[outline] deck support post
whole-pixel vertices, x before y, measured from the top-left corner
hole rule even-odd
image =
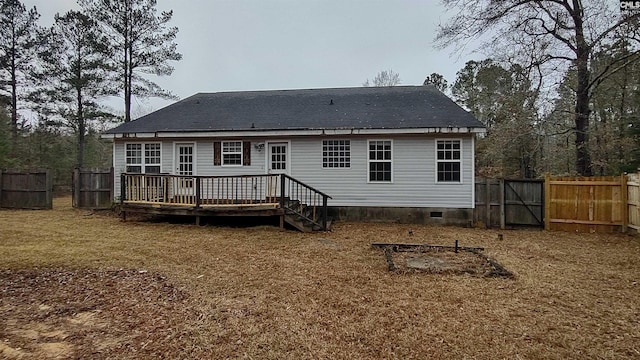
[[[126,212],[124,209],[124,203],[126,199],[126,178],[125,173],[121,173],[120,178],[121,176],[120,187],[120,201],[121,217],[122,221],[126,221]]]
[[[125,173],[122,173],[120,177],[121,177],[120,186],[120,203],[122,206],[124,202],[126,197],[126,178]]]
[[[322,221],[323,231],[327,231],[327,207],[327,196],[324,196],[323,194],[323,203],[322,214],[323,218]]]
[[[201,203],[201,190],[200,186],[201,182],[199,177],[196,177],[195,180],[195,207],[198,208],[200,207]]]
[[[195,222],[196,226],[200,226],[200,216],[196,216],[195,218]]]
[[[280,177],[280,206],[283,210],[285,207],[285,174],[281,174]]]
[[[505,180],[500,178],[499,183],[499,190],[500,194],[499,198],[500,206],[500,229],[506,229],[505,200],[506,196],[505,191]]]
[[[284,227],[284,214],[282,215],[280,215],[280,228],[283,229]]]

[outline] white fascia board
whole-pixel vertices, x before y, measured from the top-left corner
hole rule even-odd
[[[256,137],[272,137],[295,136],[311,136],[336,135],[340,136],[349,135],[387,135],[418,134],[460,134],[469,133],[482,134],[486,133],[486,129],[482,128],[454,127],[441,127],[437,128],[416,128],[394,129],[321,129],[299,130],[277,130],[255,131],[229,131],[207,132],[169,132],[147,133],[107,134],[100,135],[103,138],[125,138],[129,139],[142,138],[220,138],[239,137],[243,138]]]
[[[108,139],[125,138],[129,139],[146,138],[155,138],[160,137],[156,135],[158,134],[152,133],[128,133],[126,134],[119,133],[115,134],[102,134],[99,136],[103,139]]]

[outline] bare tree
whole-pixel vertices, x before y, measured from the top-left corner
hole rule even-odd
[[[365,87],[373,86],[376,87],[387,87],[396,86],[400,84],[401,80],[398,73],[395,72],[391,69],[387,70],[384,70],[378,73],[375,77],[371,83],[368,78],[363,85]]]
[[[578,0],[530,0],[508,1],[481,0],[472,2],[460,0],[443,0],[444,7],[458,12],[446,24],[441,25],[435,39],[436,46],[445,47],[452,43],[464,46],[471,40],[480,38],[485,40],[484,48],[490,49],[493,53],[506,59],[514,59],[540,71],[540,84],[548,78],[549,72],[559,70],[563,73],[571,68],[576,71],[575,88],[574,124],[577,172],[587,176],[592,174],[588,134],[589,130],[590,100],[594,90],[604,79],[638,59],[640,40],[638,31],[639,11],[620,11],[618,2],[601,0],[585,2]],[[596,73],[592,73],[589,65],[593,54],[606,50],[606,46],[621,36],[636,46],[627,56],[614,58]]]

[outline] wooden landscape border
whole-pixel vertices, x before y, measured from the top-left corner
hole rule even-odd
[[[392,243],[372,243],[371,246],[383,250],[388,269],[389,271],[393,272],[398,270],[393,260],[392,255],[393,252],[407,252],[424,253],[433,250],[437,250],[452,251],[457,253],[460,251],[464,251],[472,253],[484,260],[493,270],[485,277],[505,277],[510,278],[514,276],[512,272],[508,270],[495,260],[483,253],[484,249],[483,247],[474,247],[458,246],[458,239],[453,246],[422,244]]]

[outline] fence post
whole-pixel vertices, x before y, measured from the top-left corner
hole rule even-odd
[[[72,207],[77,208],[79,205],[79,186],[77,186],[77,182],[79,182],[80,176],[80,172],[79,168],[74,168],[72,174]]]
[[[627,232],[628,217],[628,193],[627,176],[626,172],[621,175],[621,185],[622,207],[622,232],[625,233]]]
[[[114,167],[110,167],[109,184],[109,188],[110,190],[109,195],[110,200],[111,198],[111,203],[113,204],[115,196],[115,182]]]
[[[503,179],[499,179],[499,190],[500,196],[499,194],[500,210],[500,227],[501,229],[505,229],[506,225],[505,214],[505,198],[506,200],[505,191],[506,191],[505,186],[505,180]]]
[[[53,199],[53,180],[50,168],[45,171],[45,176],[46,190],[45,194],[46,198],[46,204],[45,208],[50,209],[54,208],[53,207],[52,201]]]
[[[550,185],[551,178],[549,173],[545,173],[544,190],[543,196],[544,198],[544,222],[545,230],[550,230],[551,226],[551,217],[550,219],[551,211],[550,203],[551,199],[551,183]]]
[[[484,179],[485,183],[485,202],[486,214],[485,218],[486,222],[485,227],[487,228],[491,228],[491,189],[489,177]]]

